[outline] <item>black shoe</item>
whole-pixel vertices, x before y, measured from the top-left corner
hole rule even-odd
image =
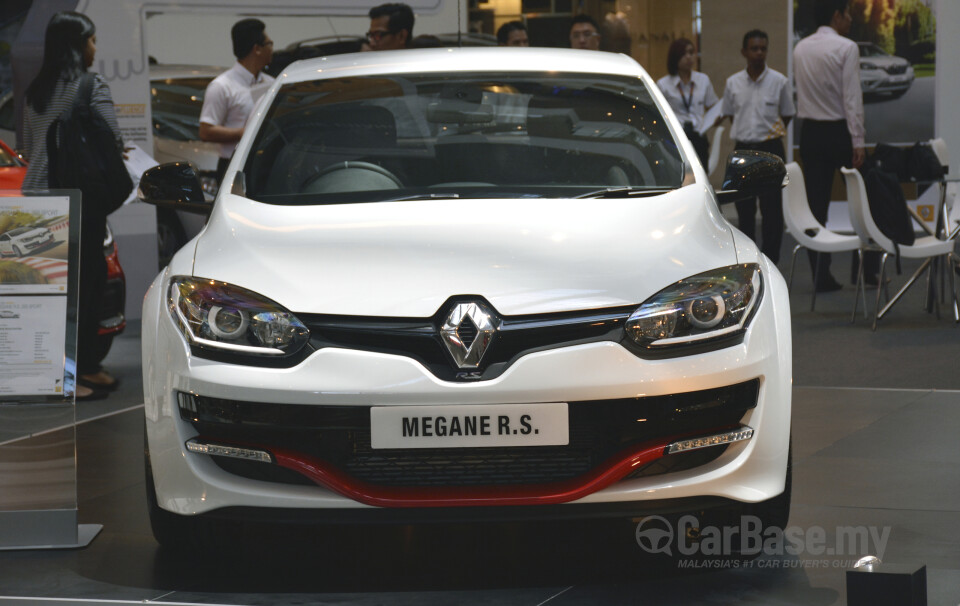
[[[816,292],[818,293],[833,292],[842,289],[842,285],[831,276],[827,276],[826,278],[819,280],[816,286]]]

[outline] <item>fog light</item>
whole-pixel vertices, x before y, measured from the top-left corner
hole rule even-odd
[[[189,451],[194,453],[228,457],[270,463],[274,462],[272,455],[264,450],[244,448],[227,445],[202,442],[195,439],[191,439],[186,442],[186,446]]]
[[[670,444],[667,448],[667,454],[672,454],[697,449],[727,444],[747,440],[753,437],[754,430],[744,425],[740,429],[708,436],[678,441]]]

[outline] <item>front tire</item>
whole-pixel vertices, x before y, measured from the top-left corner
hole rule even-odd
[[[184,516],[167,511],[160,507],[155,487],[146,432],[144,427],[144,452],[146,492],[149,518],[153,535],[162,548],[175,552],[226,552],[237,545],[240,535],[238,525],[225,521],[208,519],[198,516]]]

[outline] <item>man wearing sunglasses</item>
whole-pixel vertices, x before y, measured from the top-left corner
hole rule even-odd
[[[388,3],[371,8],[368,14],[371,20],[370,28],[366,35],[366,40],[370,50],[390,50],[407,48],[412,38],[414,23],[414,15],[412,10],[408,5],[401,3]]]

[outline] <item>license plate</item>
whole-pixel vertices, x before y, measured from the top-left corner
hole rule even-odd
[[[567,445],[568,441],[568,403],[535,403],[531,404],[433,406],[384,406],[371,408],[371,447],[375,449],[398,448],[403,449]]]

